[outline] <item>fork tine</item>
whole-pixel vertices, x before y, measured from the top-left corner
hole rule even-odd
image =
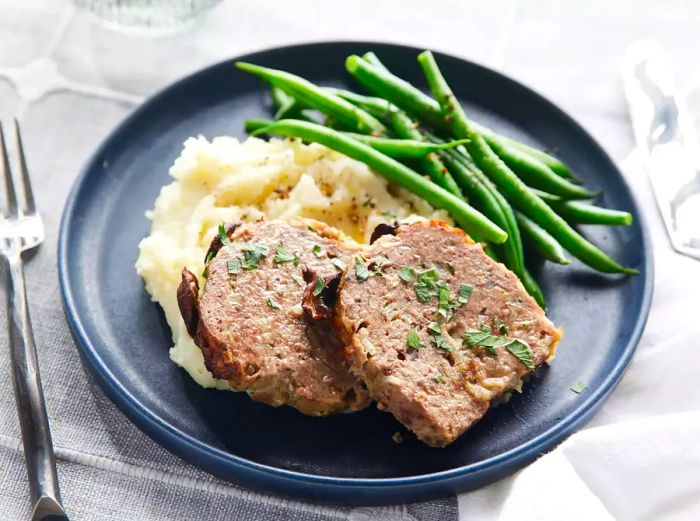
[[[3,174],[5,186],[5,197],[6,201],[5,214],[8,217],[18,217],[17,199],[10,167],[9,158],[6,147],[2,125],[0,121],[0,151],[2,155]]]
[[[18,152],[19,165],[24,195],[24,213],[29,216],[35,213],[35,205],[34,198],[23,146],[18,120],[15,117],[14,121],[15,127],[15,135]]]

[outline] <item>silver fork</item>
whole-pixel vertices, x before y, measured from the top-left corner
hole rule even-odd
[[[28,473],[32,508],[32,520],[58,521],[69,520],[61,504],[53,447],[40,377],[36,351],[27,303],[22,262],[22,253],[39,245],[44,239],[43,221],[36,210],[18,123],[15,119],[18,164],[23,196],[19,205],[2,126],[0,122],[0,151],[5,190],[5,203],[4,214],[0,221],[0,250],[7,278],[7,298],[8,330],[15,394]]]

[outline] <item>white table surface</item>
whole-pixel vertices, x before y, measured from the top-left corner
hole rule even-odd
[[[625,48],[636,39],[654,37],[670,54],[679,85],[687,90],[700,83],[700,2],[517,1],[316,0],[276,1],[225,1],[184,31],[160,38],[131,37],[107,28],[66,0],[0,0],[0,118],[21,117],[39,206],[46,218],[47,241],[26,266],[28,291],[49,414],[57,452],[64,501],[73,519],[369,519],[378,520],[457,519],[503,516],[502,504],[515,477],[473,494],[422,505],[351,509],[309,505],[264,496],[224,483],[184,463],[151,441],[126,419],[102,393],[79,358],[62,313],[55,264],[56,239],[60,213],[71,185],[85,159],[106,135],[140,100],[173,80],[221,59],[275,45],[322,40],[374,40],[409,44],[459,55],[505,72],[553,100],[585,126],[622,167],[644,209],[654,240],[657,281],[654,308],[639,352],[618,391],[590,423],[598,426],[700,408],[700,391],[683,387],[673,400],[654,400],[645,390],[644,378],[653,372],[653,353],[671,339],[688,335],[688,341],[699,348],[697,296],[681,280],[700,281],[700,264],[672,253],[660,224],[646,178],[632,153],[634,145],[621,86],[620,66]],[[0,350],[0,520],[26,519],[30,510],[6,348]],[[605,503],[614,517],[632,519],[633,508]],[[694,378],[698,364],[691,357],[681,371]],[[6,345],[6,324],[0,320],[0,344]]]

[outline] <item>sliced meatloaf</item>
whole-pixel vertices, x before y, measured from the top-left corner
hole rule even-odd
[[[308,415],[326,415],[334,412],[360,410],[369,403],[368,393],[362,382],[348,370],[337,339],[328,320],[306,320],[301,304],[307,282],[316,283],[318,278],[329,279],[339,274],[358,247],[353,241],[345,239],[337,230],[317,221],[301,220],[293,223],[273,221],[222,228],[209,251],[205,284],[200,297],[196,277],[185,270],[178,294],[180,309],[189,331],[202,351],[206,366],[216,378],[226,379],[234,389],[247,392],[255,400],[275,406],[287,404]]]
[[[422,441],[433,446],[447,446],[485,414],[492,400],[513,389],[520,389],[523,377],[550,358],[561,335],[512,272],[490,258],[462,231],[437,221],[400,225],[393,233],[379,237],[364,255],[356,255],[341,279],[335,309],[335,323],[338,334],[346,345],[345,354],[354,372],[363,379],[379,408],[389,411]]]

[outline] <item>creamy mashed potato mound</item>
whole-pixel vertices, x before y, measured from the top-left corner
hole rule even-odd
[[[360,242],[368,242],[373,229],[378,223],[432,218],[450,221],[445,211],[436,211],[425,202],[402,189],[390,186],[386,180],[370,171],[367,166],[317,144],[305,145],[295,140],[264,140],[250,138],[241,143],[232,137],[218,137],[210,141],[200,136],[186,141],[182,152],[169,171],[174,181],[163,187],[152,210],[146,214],[152,221],[151,234],[140,242],[136,269],[144,279],[148,293],[162,307],[171,330],[174,345],[170,351],[171,359],[186,370],[201,386],[229,389],[227,381],[214,379],[205,366],[201,352],[187,332],[178,308],[176,293],[183,266],[199,275],[203,271],[205,254],[221,222],[269,220],[287,220],[297,217],[309,217],[328,223]]]

